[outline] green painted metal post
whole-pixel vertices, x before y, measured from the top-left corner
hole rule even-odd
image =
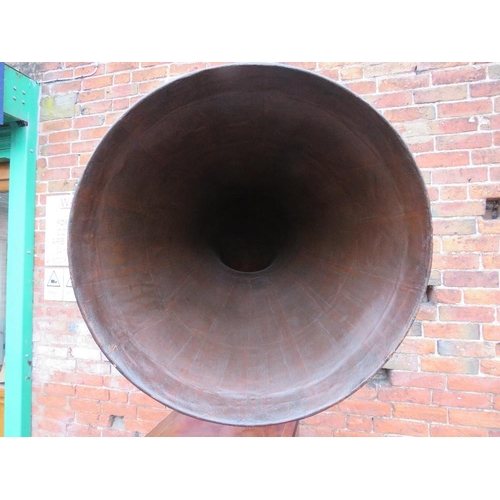
[[[38,122],[39,86],[35,82],[11,68],[5,67],[4,114],[10,124],[11,136],[8,223],[8,233],[6,303],[5,396],[4,436],[31,436],[31,371],[32,347],[33,270],[35,201],[37,128]]]

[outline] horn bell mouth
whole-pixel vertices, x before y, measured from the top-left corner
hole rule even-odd
[[[416,314],[428,283],[432,245],[431,217],[426,188],[411,153],[392,126],[366,102],[334,82],[308,71],[277,65],[244,64],[205,69],[170,82],[135,104],[108,132],[95,151],[81,179],[73,202],[69,231],[69,258],[74,289],[81,312],[96,342],[115,367],[137,387],[165,405],[187,415],[222,424],[249,426],[282,423],[315,414],[346,398],[376,373],[401,343]]]

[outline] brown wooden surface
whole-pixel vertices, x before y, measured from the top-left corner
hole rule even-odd
[[[428,284],[432,241],[430,209],[425,185],[410,151],[390,124],[366,102],[333,81],[300,69],[282,66],[249,64],[208,69],[174,80],[138,102],[106,134],[85,169],[75,195],[69,230],[69,255],[73,284],[82,314],[98,345],[121,373],[150,396],[181,413],[224,424],[257,426],[301,419],[325,409],[350,395],[380,369],[402,341],[416,314]]]
[[[227,425],[213,423],[190,417],[173,411],[168,417],[157,425],[146,437],[298,437],[298,421],[266,426],[252,427],[231,426]]]
[[[0,162],[0,192],[5,192],[9,190],[10,163],[8,162]]]

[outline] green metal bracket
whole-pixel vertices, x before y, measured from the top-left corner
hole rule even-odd
[[[9,192],[6,302],[5,397],[4,436],[31,436],[31,389],[33,272],[35,201],[37,130],[38,124],[39,96],[39,84],[11,68],[5,65],[4,86],[4,121],[10,126],[10,169]]]

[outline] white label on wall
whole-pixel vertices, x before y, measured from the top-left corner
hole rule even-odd
[[[63,275],[64,279],[63,284],[64,282],[63,293],[63,300],[66,301],[76,301],[75,295],[69,270],[69,268],[64,268],[64,272]]]
[[[46,267],[44,275],[44,299],[54,301],[76,301],[69,271],[69,268],[65,267]]]
[[[44,299],[46,300],[63,301],[63,280],[64,268],[46,267],[44,277]]]
[[[73,195],[54,195],[52,196],[47,196],[46,209],[45,246],[45,266],[68,266],[67,245],[68,224],[70,211]]]

